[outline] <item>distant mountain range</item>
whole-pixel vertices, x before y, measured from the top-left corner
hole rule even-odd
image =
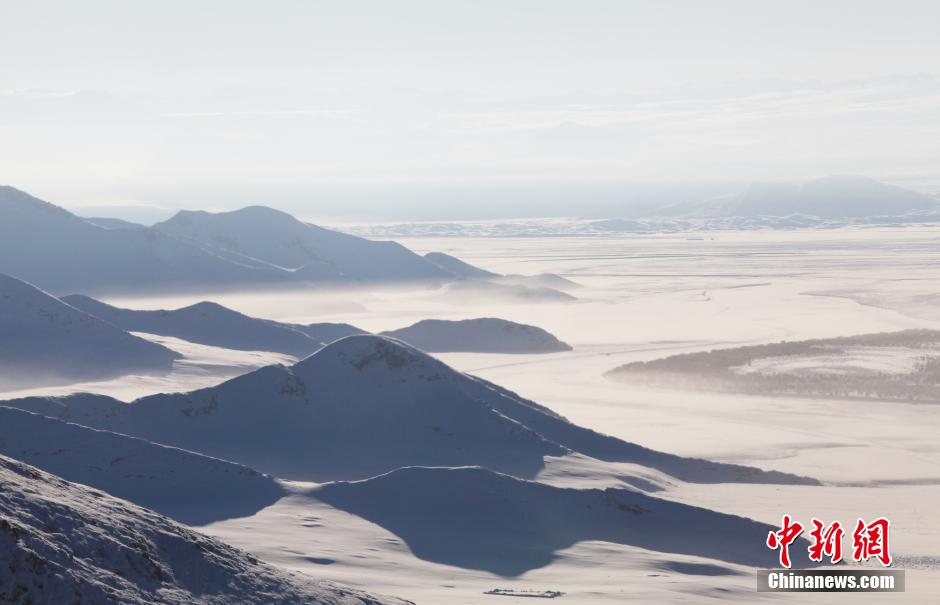
[[[26,280],[54,293],[161,292],[177,290],[205,291],[254,287],[284,287],[326,283],[343,285],[384,282],[422,282],[441,283],[467,279],[470,273],[490,290],[518,295],[522,291],[530,301],[556,299],[540,275],[529,285],[525,276],[501,276],[456,260],[452,266],[433,255],[421,256],[392,241],[374,241],[305,223],[283,212],[257,205],[229,212],[180,211],[170,219],[149,227],[109,218],[85,219],[9,186],[0,186],[0,272]],[[531,285],[537,285],[531,293],[523,291]]]
[[[156,290],[169,287],[216,288],[252,284],[283,284],[291,280],[290,274],[270,268],[235,263],[153,229],[107,229],[91,223],[65,210],[10,187],[0,187],[0,272],[28,281],[57,294],[79,291],[132,290]]]
[[[340,338],[368,332],[349,324],[328,323],[292,324],[251,317],[212,302],[202,302],[175,310],[139,310],[119,308],[83,295],[68,295],[61,300],[69,305],[125,330],[173,337],[196,343],[238,350],[281,352],[298,357],[305,357],[323,346]],[[531,353],[547,353],[571,350],[570,346],[541,328],[495,318],[481,318],[464,320],[423,320],[407,327],[381,333],[406,342],[426,352]]]
[[[789,183],[753,183],[742,193],[691,204],[679,204],[665,207],[660,214],[669,216],[686,215],[741,217],[805,215],[825,219],[838,219],[895,216],[924,211],[940,212],[940,202],[932,197],[900,187],[879,182],[863,176],[830,176],[801,184]]]
[[[159,373],[169,371],[180,355],[164,347],[133,335],[103,320],[77,309],[28,283],[0,274],[0,388],[7,390],[43,384],[56,384],[108,378],[130,373]]]
[[[607,218],[597,218],[597,212],[589,218],[557,218],[454,222],[390,223],[352,227],[357,234],[373,237],[453,236],[484,237],[607,236],[618,233],[644,233],[731,230],[827,228],[851,225],[890,225],[911,223],[940,222],[940,199],[861,176],[833,176],[802,183],[753,183],[741,191],[695,199],[689,191],[675,191],[676,200],[663,199],[611,207],[606,210]]]

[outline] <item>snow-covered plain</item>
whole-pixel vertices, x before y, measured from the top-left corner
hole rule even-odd
[[[940,316],[926,304],[940,289],[940,228],[922,225],[908,227],[746,232],[608,237],[497,238],[417,238],[400,241],[417,252],[441,251],[501,274],[555,273],[582,285],[574,302],[521,305],[452,299],[435,290],[408,288],[272,294],[225,294],[211,299],[247,314],[290,322],[336,321],[378,331],[428,318],[496,317],[540,326],[574,347],[573,351],[539,355],[446,353],[437,356],[453,367],[481,377],[546,406],[578,424],[659,450],[815,477],[826,486],[696,484],[655,476],[646,477],[656,496],[776,525],[783,513],[851,523],[856,517],[889,516],[894,555],[907,573],[907,593],[892,596],[892,602],[931,603],[940,598],[940,524],[934,515],[940,504],[940,408],[929,404],[733,395],[657,389],[611,381],[603,373],[625,363],[715,348],[940,326]],[[317,498],[317,485],[288,482],[291,495],[249,517],[220,521],[202,529],[284,567],[425,603],[479,603],[497,599],[481,593],[496,588],[561,590],[564,603],[759,601],[842,602],[844,595],[818,596],[756,595],[751,568],[691,555],[668,554],[631,545],[589,539],[557,550],[548,565],[510,576],[418,558],[398,534]],[[550,459],[536,479],[561,487],[625,487],[619,473],[590,464]],[[114,386],[122,400],[158,392],[187,390],[212,384],[208,363],[197,373],[175,373],[157,383],[142,381],[132,388]],[[138,308],[173,308],[208,298],[199,296],[107,299],[109,303]]]

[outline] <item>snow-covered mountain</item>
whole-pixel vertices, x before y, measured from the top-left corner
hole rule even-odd
[[[283,490],[274,479],[241,465],[111,432],[94,429],[13,408],[0,406],[0,454],[28,463],[70,481],[91,486],[191,525],[250,515],[271,504],[283,495]]]
[[[71,295],[62,298],[64,302],[128,331],[142,332],[179,338],[192,342],[238,350],[255,350],[280,352],[296,356],[306,356],[320,347],[322,342],[286,324],[248,316],[213,302],[203,302],[173,310],[137,310],[115,307],[83,295]]]
[[[246,553],[176,523],[156,513],[90,488],[75,484],[0,455],[0,602],[21,604],[134,605],[219,605],[235,603],[247,605],[294,605],[300,603],[327,605],[373,605],[405,603],[390,597],[379,597],[273,568]]]
[[[755,183],[723,208],[722,213],[726,215],[745,216],[765,215],[780,216],[799,214],[829,218],[898,215],[925,210],[940,211],[940,203],[928,196],[904,188],[882,183],[863,176],[832,176],[797,185]]]
[[[302,324],[290,324],[292,328],[302,332],[316,341],[324,344],[328,344],[336,340],[349,336],[363,334],[368,334],[369,332],[347,323],[341,323],[319,322],[320,323]]]
[[[435,320],[423,320],[404,328],[383,332],[383,335],[398,339],[426,352],[476,352],[499,353],[547,353],[572,350],[571,346],[559,340],[548,332],[538,327],[494,318],[479,318],[459,321]]]
[[[666,216],[735,217],[739,218],[800,216],[821,219],[860,219],[876,217],[892,217],[921,212],[940,212],[940,202],[931,197],[902,187],[886,184],[864,176],[831,176],[802,183],[755,182],[742,192],[697,202],[687,202],[664,207],[659,214]],[[747,228],[749,223],[741,223],[743,228]]]
[[[253,206],[230,212],[214,213],[199,211],[182,211],[166,221],[153,225],[156,230],[199,246],[210,252],[231,258],[261,262],[284,269],[297,270],[299,274],[312,278],[380,281],[441,279],[452,279],[453,275],[397,243],[389,241],[372,241],[305,223],[286,213],[262,206]]]
[[[101,291],[115,289],[130,290],[196,287],[205,288],[264,283],[284,283],[295,279],[290,273],[262,267],[251,267],[226,260],[153,229],[108,229],[94,224],[52,204],[42,201],[12,187],[0,186],[0,271],[28,281],[56,293]]]
[[[137,337],[69,305],[28,283],[0,273],[0,388],[4,389],[112,377],[130,373],[166,372],[180,355],[164,347]]]
[[[37,284],[56,293],[124,291],[225,288],[330,281],[374,282],[435,280],[450,281],[455,275],[393,241],[374,241],[304,223],[283,212],[258,206],[222,213],[182,211],[170,219],[149,228],[103,219],[85,219],[9,186],[0,186],[0,271]]]
[[[25,398],[3,404],[195,451],[247,465],[277,477],[315,481],[361,479],[406,466],[480,466],[521,477],[534,477],[544,466],[544,458],[577,452],[603,460],[638,463],[687,481],[720,482],[815,483],[808,479],[736,465],[722,464],[661,453],[578,427],[547,409],[488,382],[458,372],[430,356],[394,339],[367,334],[340,339],[293,366],[269,366],[213,387],[192,392],[145,397],[128,404],[102,396],[79,395],[63,398]]]
[[[705,557],[729,563],[763,567],[775,567],[777,553],[764,546],[767,534],[778,529],[752,520],[657,498],[627,489],[584,489],[562,488],[524,480],[480,468],[405,468],[362,481],[329,483],[310,491],[311,495],[335,507],[357,515],[399,536],[418,558],[464,568],[484,570],[504,576],[514,576],[550,564],[558,551],[582,541],[597,540],[634,546],[655,551]],[[808,564],[805,548],[792,548],[795,563],[800,567]]]

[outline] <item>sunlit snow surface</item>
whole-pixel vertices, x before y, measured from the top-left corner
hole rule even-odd
[[[921,226],[906,228],[738,232],[661,236],[401,239],[416,252],[441,251],[499,273],[557,273],[584,286],[575,292],[579,302],[530,305],[456,303],[435,290],[411,288],[212,296],[214,300],[248,314],[286,321],[346,321],[377,332],[427,318],[495,317],[537,325],[575,347],[573,351],[545,355],[439,354],[441,360],[540,402],[574,422],[660,450],[812,476],[830,483],[823,487],[657,483],[657,495],[777,524],[782,513],[853,523],[856,517],[888,516],[892,522],[892,547],[900,567],[908,569],[908,593],[892,596],[892,602],[933,603],[940,598],[940,406],[897,402],[736,395],[650,388],[603,378],[605,372],[626,363],[718,348],[919,328],[940,329],[940,229]],[[551,565],[511,578],[419,560],[396,535],[308,496],[308,486],[294,484],[294,494],[248,518],[223,521],[203,529],[282,566],[427,603],[482,603],[506,598],[481,594],[494,588],[561,590],[564,603],[780,601],[781,594],[757,599],[752,571],[703,559],[674,556],[603,542],[582,542],[559,552]],[[159,339],[188,357],[169,375],[42,391],[95,390],[127,399],[148,393],[185,390],[214,384],[221,378],[284,358],[270,353],[232,352]],[[919,353],[857,350],[841,358],[761,362],[782,371],[829,368],[825,370],[907,372]],[[565,462],[566,468],[550,462],[542,477],[555,485],[623,487],[616,474]],[[171,308],[205,299],[205,295],[154,299],[107,299],[110,303],[143,308]],[[840,595],[801,597],[788,602],[841,602]]]

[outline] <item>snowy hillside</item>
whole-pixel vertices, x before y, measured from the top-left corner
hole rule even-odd
[[[445,287],[444,297],[458,303],[495,304],[499,303],[506,304],[564,303],[577,301],[574,296],[556,289],[543,287],[532,287],[525,285],[486,280],[465,279],[451,283]]]
[[[485,381],[455,371],[443,363],[397,340],[364,334],[339,340],[291,367],[269,366],[210,388],[187,393],[158,395],[138,399],[129,405],[103,397],[82,395],[59,399],[29,398],[3,404],[30,410],[242,463],[277,477],[318,481],[365,478],[405,466],[481,466],[522,477],[534,477],[544,466],[544,456],[561,456],[573,450],[601,460],[637,463],[692,482],[747,482],[814,483],[791,475],[664,454],[578,427],[543,407]]]
[[[276,481],[247,467],[127,436],[93,429],[13,408],[0,407],[0,454],[28,463],[72,482],[88,485],[154,510],[190,525],[249,515],[277,500],[284,492]]]
[[[438,252],[429,252],[423,256],[431,262],[461,279],[486,281],[511,286],[521,286],[526,288],[566,290],[578,288],[579,284],[555,274],[522,275],[516,274],[503,275],[482,269],[449,254]]]
[[[174,337],[197,343],[239,350],[274,351],[296,356],[306,356],[320,347],[321,342],[285,324],[251,317],[212,302],[202,302],[175,310],[137,310],[118,308],[83,295],[70,295],[61,299],[75,307],[126,330]]]
[[[364,518],[399,536],[418,558],[460,567],[484,570],[504,576],[515,576],[553,562],[555,552],[582,541],[597,540],[635,546],[654,551],[705,557],[731,563],[762,567],[775,566],[776,554],[763,545],[768,533],[776,528],[744,518],[656,498],[625,489],[581,489],[561,488],[523,480],[479,468],[404,468],[365,481],[329,483],[313,490],[311,495],[333,506]],[[808,561],[803,548],[793,548],[796,566],[804,566]]]
[[[112,377],[130,373],[151,373],[168,371],[179,355],[168,349],[132,335],[108,323],[76,309],[28,283],[0,274],[0,389]]]
[[[384,332],[381,334],[406,342],[419,349],[429,352],[459,352],[520,353],[547,353],[571,350],[571,346],[559,340],[547,331],[534,326],[493,318],[481,318],[458,321],[432,320],[424,320],[404,328]]]
[[[0,603],[102,605],[118,603],[128,605],[172,604],[177,605],[219,605],[237,603],[248,605],[294,605],[300,603],[331,605],[376,605],[402,602],[396,599],[375,597],[355,590],[321,582],[273,568],[250,555],[207,536],[197,533],[153,512],[92,489],[69,482],[0,455]]]
[[[430,252],[424,255],[424,258],[444,270],[460,278],[477,279],[487,279],[499,276],[499,274],[488,271],[470,264],[446,253],[436,252]]]
[[[197,245],[213,253],[267,263],[280,268],[295,270],[308,277],[379,281],[437,279],[452,279],[452,275],[397,243],[373,241],[304,223],[286,213],[262,206],[253,206],[230,212],[212,213],[197,211],[182,211],[166,221],[154,225],[154,229]]]
[[[492,281],[503,284],[523,286],[531,288],[544,288],[565,291],[577,289],[582,285],[556,274],[550,273],[545,273],[533,275],[508,274],[493,278]]]
[[[228,261],[152,229],[109,229],[91,223],[63,209],[33,197],[12,187],[0,186],[0,272],[16,276],[59,294],[78,291],[89,292],[118,289],[155,290],[168,287],[215,287],[267,283],[283,283],[295,279],[290,274],[268,268],[250,267]]]

